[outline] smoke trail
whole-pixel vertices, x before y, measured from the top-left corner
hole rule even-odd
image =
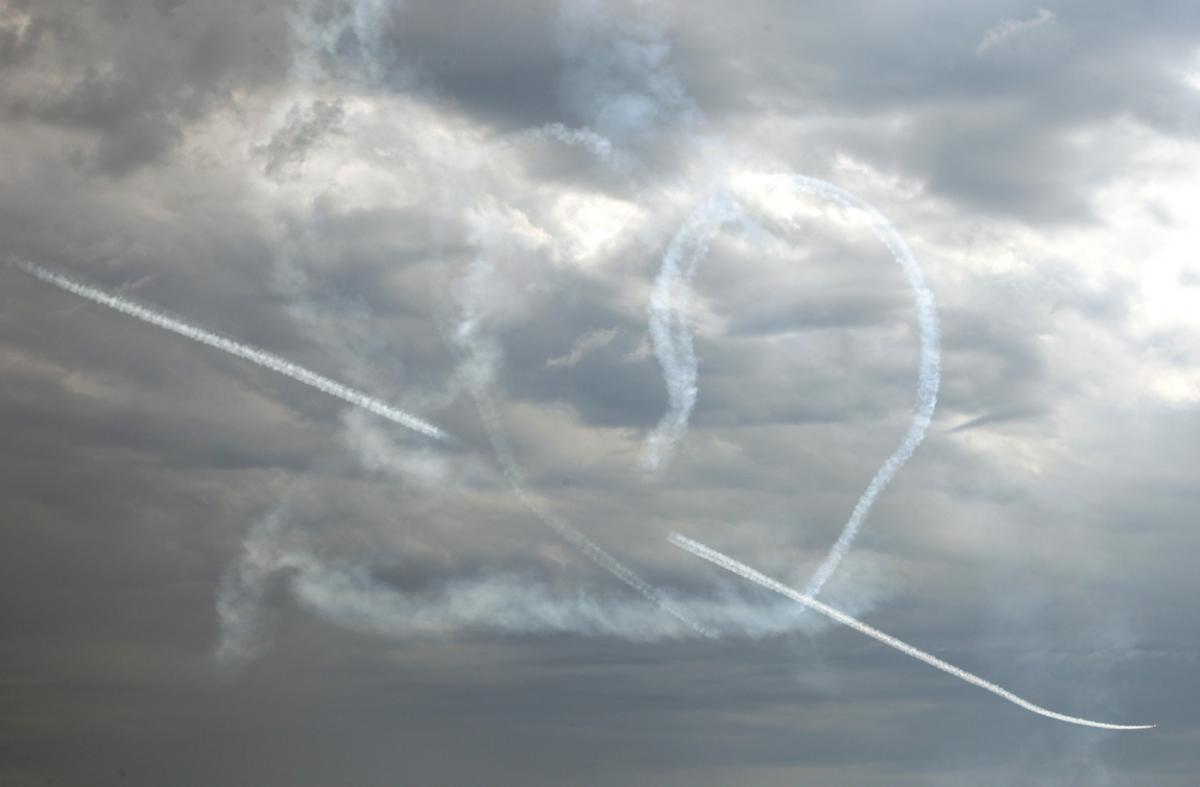
[[[571,146],[582,146],[605,164],[615,169],[623,169],[626,163],[615,150],[610,140],[589,128],[570,128],[561,123],[550,123],[534,129],[530,134],[535,137],[552,139]]]
[[[767,188],[789,188],[826,199],[865,216],[871,231],[886,246],[905,273],[914,296],[920,335],[920,350],[916,410],[912,422],[896,449],[882,464],[862,494],[827,557],[817,569],[805,590],[810,595],[818,594],[844,558],[875,501],[923,439],[935,409],[940,381],[940,338],[934,299],[915,257],[893,225],[870,204],[833,184],[804,175],[771,174],[746,177]],[[650,322],[653,345],[667,384],[670,403],[660,422],[648,439],[643,458],[643,465],[654,470],[668,457],[684,434],[697,397],[697,362],[686,320],[687,289],[712,239],[725,223],[740,215],[728,197],[721,193],[694,210],[667,249],[651,300]],[[682,288],[682,293],[672,298],[675,288]]]
[[[850,616],[815,599],[809,594],[801,593],[707,546],[677,533],[673,533],[668,537],[672,544],[716,565],[796,602],[854,630],[970,684],[977,686],[1027,710],[1052,719],[1082,726],[1121,731],[1151,729],[1157,725],[1122,725],[1096,721],[1065,715],[1034,704],[999,686],[942,660],[928,653],[880,631]]]
[[[515,494],[536,518],[581,552],[590,560],[685,625],[703,636],[714,636],[709,630],[683,613],[655,587],[628,568],[562,517],[548,509],[526,491],[526,478],[515,458],[489,390],[500,362],[501,352],[494,340],[480,336],[480,327],[483,321],[482,302],[485,287],[492,271],[492,264],[482,256],[473,262],[460,289],[462,312],[458,326],[452,338],[453,343],[467,354],[462,379],[475,402],[491,445],[504,474]]]
[[[669,245],[651,295],[649,326],[655,352],[663,371],[668,393],[668,407],[648,439],[640,461],[646,471],[655,472],[671,457],[685,432],[698,395],[697,376],[698,364],[691,335],[686,322],[691,282],[700,260],[707,254],[710,243],[726,222],[738,216],[737,208],[724,193],[712,197],[692,212]],[[675,294],[676,286],[684,284]]]
[[[547,508],[526,492],[524,475],[514,459],[492,399],[485,389],[473,389],[473,394],[491,444],[515,494],[534,515],[592,561],[679,621],[703,636],[714,637],[713,633],[683,613],[656,588],[623,564],[563,518]]]
[[[308,555],[287,556],[289,588],[300,603],[322,617],[338,625],[369,634],[397,639],[456,635],[464,632],[567,633],[588,636],[618,637],[639,642],[671,641],[697,637],[694,629],[634,596],[594,596],[577,591],[565,591],[523,576],[504,574],[457,580],[421,593],[405,593],[375,579],[367,569],[324,565]],[[732,634],[754,638],[772,636],[795,630],[795,620],[780,609],[755,609],[746,599],[692,599],[685,603],[689,613]]]
[[[217,662],[225,666],[244,665],[264,651],[268,642],[262,628],[271,620],[264,607],[272,588],[287,589],[302,607],[335,624],[351,630],[394,639],[453,636],[471,632],[562,633],[623,638],[643,642],[672,641],[696,637],[696,629],[625,593],[598,595],[557,588],[538,579],[513,573],[458,578],[418,591],[403,591],[380,579],[367,567],[321,557],[288,535],[289,507],[284,503],[256,522],[244,542],[239,559],[223,575],[217,602],[220,630],[215,652]],[[797,631],[797,619],[785,613],[793,607],[785,598],[765,605],[727,589],[717,596],[681,601],[691,616],[724,633],[753,639]]]
[[[281,504],[254,525],[243,541],[241,555],[236,563],[228,568],[222,577],[217,594],[216,604],[219,626],[219,638],[214,654],[218,662],[227,665],[245,664],[262,652],[263,644],[259,631],[262,606],[268,589],[268,582],[273,574],[294,564],[280,549],[278,544],[287,514],[285,504]]]
[[[377,399],[260,349],[221,336],[204,329],[167,316],[125,298],[112,295],[26,260],[8,256],[7,263],[44,282],[101,305],[264,367],[410,429],[440,441],[453,442],[455,438],[440,428]]]

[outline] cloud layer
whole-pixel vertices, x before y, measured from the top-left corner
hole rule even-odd
[[[0,219],[4,250],[195,321],[432,421],[461,440],[447,449],[248,363],[200,348],[8,270],[0,270],[3,656],[5,784],[511,783],[516,784],[1189,784],[1197,765],[1193,626],[1196,481],[1196,192],[1200,13],[1193,3],[836,5],[521,1],[505,5],[331,0],[278,3],[14,0],[0,8]],[[894,223],[921,262],[938,303],[943,339],[940,408],[919,451],[881,499],[821,599],[1025,696],[1090,717],[1153,719],[1161,728],[1134,742],[1038,724],[785,607],[672,549],[665,536],[677,529],[801,588],[832,545],[860,492],[910,424],[920,347],[907,281],[869,231],[803,194],[715,236],[688,296],[700,394],[675,459],[648,483],[637,458],[669,402],[646,317],[661,260],[683,220],[728,172],[804,171],[863,197]],[[499,466],[471,390],[483,382],[528,496],[724,638],[697,638],[539,523]],[[466,298],[479,260],[491,266],[485,293]],[[459,333],[473,319],[486,357],[473,356]]]

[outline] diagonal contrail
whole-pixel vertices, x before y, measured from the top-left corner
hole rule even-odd
[[[933,667],[994,694],[1031,712],[1056,720],[1078,725],[1103,729],[1124,731],[1151,729],[1157,725],[1124,725],[1100,722],[1058,713],[1032,703],[1007,690],[868,625],[855,618],[762,574],[746,565],[696,541],[673,532],[668,538],[672,544],[716,565],[793,600],[814,611]]]
[[[12,266],[27,273],[44,282],[90,301],[246,360],[271,370],[405,427],[440,441],[454,442],[455,438],[440,428],[415,416],[398,409],[376,398],[258,348],[223,337],[210,331],[165,315],[126,298],[114,295],[43,267],[30,261],[10,256],[6,261]]]

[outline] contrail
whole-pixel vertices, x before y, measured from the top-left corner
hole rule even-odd
[[[724,224],[739,217],[740,209],[722,192],[704,203],[691,214],[666,251],[651,299],[650,324],[652,341],[667,384],[669,404],[660,422],[648,439],[642,463],[654,470],[672,451],[685,432],[697,398],[697,361],[686,319],[687,289],[712,240]],[[770,174],[751,177],[769,187],[788,188],[820,197],[864,215],[871,231],[885,245],[904,272],[914,296],[920,335],[920,350],[916,410],[911,424],[900,443],[877,471],[856,504],[833,547],[806,586],[808,595],[817,595],[844,558],[873,505],[923,439],[935,409],[940,381],[940,338],[934,297],[914,256],[894,226],[868,202],[830,183],[804,175]],[[680,283],[684,286],[680,295],[671,296]]]
[[[128,299],[110,294],[29,261],[8,256],[7,263],[44,282],[88,300],[264,367],[410,429],[440,441],[454,442],[455,438],[440,428],[373,397],[258,348],[223,337],[205,329],[174,319]]]
[[[746,565],[700,543],[677,533],[673,533],[668,537],[672,544],[716,565],[796,602],[858,632],[959,679],[988,691],[1022,708],[1045,717],[1073,724],[1101,729],[1125,731],[1151,729],[1158,725],[1124,725],[1102,722],[1061,714],[1030,702],[1007,690],[868,625],[857,619],[762,574]]]

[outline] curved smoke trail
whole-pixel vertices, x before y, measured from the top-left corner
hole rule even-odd
[[[615,170],[621,170],[626,164],[619,151],[614,150],[612,143],[608,138],[588,128],[573,128],[560,123],[550,123],[537,128],[531,134],[536,137],[552,139],[569,146],[582,146],[606,165]]]
[[[555,532],[594,563],[697,633],[710,638],[715,634],[677,608],[661,591],[623,564],[562,517],[549,509],[527,492],[525,475],[515,458],[490,391],[502,353],[493,340],[480,336],[480,302],[493,266],[485,259],[480,257],[473,262],[460,289],[462,314],[451,341],[468,355],[463,380],[475,403],[493,451],[512,490],[521,503],[541,522]]]
[[[398,409],[376,398],[258,348],[226,338],[212,332],[165,315],[123,297],[113,295],[26,260],[9,256],[8,263],[44,282],[90,301],[246,360],[266,368],[431,438],[445,442],[454,442],[454,437],[438,427],[415,416]]]
[[[725,193],[718,193],[693,211],[672,240],[663,258],[663,263],[651,294],[649,324],[653,346],[663,372],[668,392],[668,407],[648,439],[640,460],[645,471],[654,472],[670,459],[687,429],[689,419],[698,395],[697,376],[698,363],[686,315],[690,291],[688,286],[693,279],[699,262],[707,253],[710,243],[725,224],[738,216],[737,207]],[[676,286],[684,284],[676,294]]]
[[[741,215],[731,197],[719,193],[694,210],[670,244],[655,284],[650,307],[650,329],[655,352],[664,373],[669,396],[667,410],[648,440],[642,463],[653,470],[668,459],[685,432],[697,397],[697,361],[686,317],[688,287],[713,238],[725,224]],[[755,177],[767,186],[788,188],[820,197],[864,215],[872,232],[885,245],[904,272],[914,296],[920,334],[920,353],[916,410],[912,422],[896,449],[881,465],[856,504],[835,543],[806,586],[808,595],[817,595],[846,555],[875,501],[923,439],[935,409],[940,381],[940,338],[934,299],[915,257],[893,225],[868,202],[828,182],[802,175],[771,174]]]
[[[716,565],[796,602],[856,631],[935,668],[996,695],[1024,709],[1045,717],[1072,724],[1102,729],[1124,731],[1152,729],[1157,725],[1125,725],[1102,722],[1062,714],[1032,703],[997,685],[942,660],[905,642],[878,630],[859,620],[817,600],[810,594],[801,593],[711,548],[674,532],[668,539],[672,544]]]

